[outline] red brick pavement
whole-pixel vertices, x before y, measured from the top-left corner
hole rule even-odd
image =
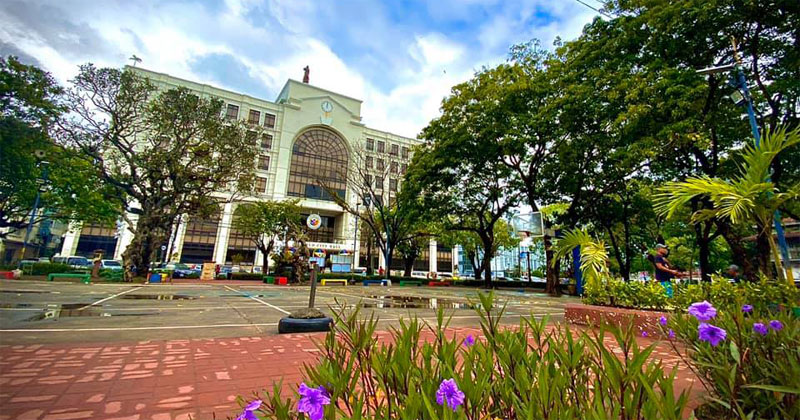
[[[147,420],[208,419],[215,413],[217,418],[225,418],[240,408],[235,400],[237,395],[247,396],[281,378],[288,396],[300,381],[303,362],[313,362],[318,350],[311,340],[323,338],[323,334],[157,341],[79,345],[40,345],[0,346],[0,420],[13,419],[47,420],[114,419]],[[674,366],[679,360],[666,346],[660,345],[653,356],[663,360],[667,366]],[[691,374],[685,367],[679,367],[678,389],[691,389],[693,385]],[[458,335],[479,334],[477,329],[458,328],[452,331]],[[380,340],[388,338],[388,332],[378,332]]]

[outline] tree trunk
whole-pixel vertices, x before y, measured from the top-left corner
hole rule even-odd
[[[374,273],[373,261],[372,254],[373,249],[372,242],[370,239],[367,243],[367,275],[373,275]]]
[[[384,256],[385,262],[385,279],[390,279],[390,270],[394,248],[389,246],[387,243],[386,247],[386,251]]]
[[[743,244],[742,238],[734,232],[728,224],[720,222],[717,222],[717,228],[718,230],[726,241],[730,249],[733,262],[740,267],[744,278],[752,282],[758,280],[758,274],[754,268],[754,267],[746,249]]]
[[[546,279],[545,292],[553,296],[560,296],[561,292],[558,279],[558,271],[559,267],[558,264],[553,265],[554,251],[552,248],[552,241],[550,235],[545,235],[543,239],[546,261]]]
[[[709,234],[710,228],[707,224],[711,222],[699,223],[694,225],[695,231],[695,241],[698,248],[698,261],[701,274],[701,282],[711,282],[710,274],[711,270],[710,265],[710,243]],[[694,267],[689,267],[690,272]]]
[[[413,269],[413,265],[416,259],[417,259],[417,255],[412,255],[405,258],[404,259],[404,274],[402,274],[406,277],[410,277]]]
[[[481,264],[484,277],[484,287],[488,289],[492,288],[492,277],[491,262],[494,255],[494,243],[491,231],[488,235],[482,235],[481,239],[483,244],[484,253],[483,258]]]
[[[491,257],[487,255],[484,255],[484,258],[481,264],[484,277],[484,288],[491,289],[493,284],[492,283],[491,259]]]
[[[475,251],[469,251],[471,252],[467,252],[467,256],[472,266],[474,274],[476,280],[480,280],[482,272],[481,266],[478,262],[477,256]]]
[[[770,261],[771,251],[767,234],[761,225],[757,225],[758,233],[756,240],[756,249],[758,268],[760,272],[764,274],[767,278],[771,280],[774,278],[772,270],[770,266]]]

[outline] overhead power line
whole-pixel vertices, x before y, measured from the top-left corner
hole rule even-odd
[[[577,2],[593,10],[602,15],[611,19],[615,18],[600,9],[599,9],[581,0],[574,0]]]

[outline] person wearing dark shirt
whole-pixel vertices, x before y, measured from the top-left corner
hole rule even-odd
[[[667,258],[668,252],[669,252],[667,246],[659,243],[656,247],[657,254],[654,258],[655,272],[655,278],[665,289],[668,296],[672,297],[673,293],[672,289],[671,280],[675,277],[681,275],[681,272],[672,268],[671,264]]]

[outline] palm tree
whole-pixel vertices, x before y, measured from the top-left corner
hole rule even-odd
[[[669,218],[690,201],[696,199],[708,199],[714,207],[695,212],[691,218],[692,224],[715,218],[725,219],[735,224],[752,226],[755,222],[759,238],[766,238],[776,269],[781,279],[787,278],[781,266],[781,258],[772,233],[772,225],[775,212],[786,203],[800,197],[800,181],[783,192],[778,191],[777,187],[769,178],[770,166],[777,155],[783,151],[800,143],[800,130],[796,128],[788,132],[784,126],[773,131],[767,130],[758,148],[753,145],[747,146],[741,153],[742,161],[738,175],[728,180],[706,176],[690,177],[683,181],[668,182],[656,192],[654,204],[656,212]]]
[[[608,254],[603,241],[592,238],[587,231],[580,229],[568,230],[555,244],[555,253],[551,265],[560,259],[571,254],[572,250],[576,247],[580,246],[581,262],[581,270],[586,279],[586,284],[598,284],[601,280],[609,275],[607,264],[608,260]]]

